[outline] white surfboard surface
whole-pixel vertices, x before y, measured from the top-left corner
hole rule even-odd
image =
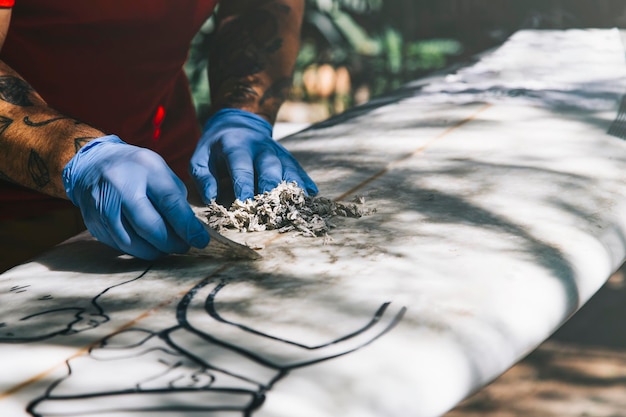
[[[626,257],[626,121],[622,99],[626,89],[625,51],[618,30],[519,31],[501,47],[484,55],[473,64],[432,76],[282,140],[316,181],[323,196],[347,201],[361,195],[372,214],[359,218],[335,218],[330,241],[277,232],[229,233],[228,238],[260,248],[260,261],[227,261],[175,256],[152,263],[121,255],[83,234],[0,277],[0,414],[9,416],[154,417],[226,416],[283,417],[432,417],[441,415],[508,369],[553,333],[599,289]]]

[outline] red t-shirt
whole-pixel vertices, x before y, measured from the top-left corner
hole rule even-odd
[[[191,40],[212,12],[218,0],[65,0],[61,1],[39,0],[18,0],[13,8],[11,25],[0,58],[24,77],[52,108],[111,134],[119,135],[124,141],[154,150],[163,156],[173,170],[182,178],[187,177],[187,165],[199,136],[199,132],[186,77],[183,69]],[[0,219],[31,215],[67,202],[15,186],[0,180]],[[0,0],[0,6],[11,6],[12,0]]]

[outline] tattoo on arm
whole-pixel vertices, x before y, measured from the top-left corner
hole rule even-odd
[[[253,83],[243,82],[237,82],[225,95],[224,99],[226,104],[230,106],[235,106],[239,104],[243,104],[248,103],[257,99],[259,95],[253,88]]]
[[[79,125],[83,122],[76,120],[69,117],[63,116],[53,118],[39,122],[34,122],[30,120],[29,116],[25,116],[23,120],[24,124],[31,127],[39,127],[44,126],[57,121],[66,120],[72,120],[75,125]]]
[[[283,44],[283,40],[280,38],[276,38],[278,39],[275,39],[265,47],[265,51],[269,54],[271,54],[281,49]]]
[[[50,180],[50,173],[47,165],[41,157],[35,150],[31,150],[29,157],[28,164],[28,169],[30,174],[33,181],[37,187],[42,188],[49,184]]]
[[[32,87],[22,79],[12,76],[0,76],[0,99],[17,106],[26,107],[33,106],[30,95],[34,91]]]
[[[281,105],[288,97],[292,82],[292,75],[299,44],[299,34],[295,32],[300,28],[302,13],[300,5],[296,5],[296,10],[292,9],[291,5],[279,0],[259,0],[251,3],[243,13],[233,7],[225,6],[217,13],[217,29],[215,33],[215,42],[211,43],[209,74],[211,88],[213,108],[235,107],[250,111],[273,123]]]
[[[287,97],[292,85],[292,77],[285,77],[278,80],[264,93],[259,102],[259,110],[258,114],[268,119],[273,123],[280,107]]]
[[[13,119],[4,116],[0,116],[0,136],[4,133],[13,122]]]
[[[233,86],[233,81],[237,79],[232,96],[237,99],[236,103],[245,98],[249,101],[253,101],[258,98],[258,94],[251,95],[252,87],[260,82],[253,76],[267,69],[266,55],[271,54],[281,49],[283,41],[279,36],[278,23],[275,16],[269,10],[255,9],[254,12],[244,14],[223,25],[217,33],[212,53],[216,60],[216,64],[213,68],[212,73],[213,82],[219,86],[230,81],[230,85]]]
[[[290,89],[292,85],[292,78],[288,77],[284,77],[276,81],[264,94],[259,103],[261,106],[266,105],[267,101],[276,100],[276,99],[282,101],[286,99],[289,93]]]
[[[84,146],[89,142],[94,139],[96,139],[96,137],[79,137],[74,139],[75,152],[76,151],[77,152]]]

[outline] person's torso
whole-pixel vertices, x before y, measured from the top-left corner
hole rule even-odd
[[[192,38],[214,9],[217,0],[16,0],[9,32],[0,57],[29,82],[53,108],[111,134],[116,134],[129,143],[150,148],[160,153],[180,177],[186,175],[186,167],[199,133],[190,95],[183,68]],[[0,183],[0,205],[8,191]]]

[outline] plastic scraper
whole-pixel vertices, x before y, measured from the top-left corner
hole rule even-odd
[[[216,231],[203,222],[202,222],[210,237],[210,241],[207,247],[202,249],[192,248],[187,253],[187,255],[201,257],[237,260],[256,260],[261,258],[262,256],[250,247],[246,246],[227,238]]]

